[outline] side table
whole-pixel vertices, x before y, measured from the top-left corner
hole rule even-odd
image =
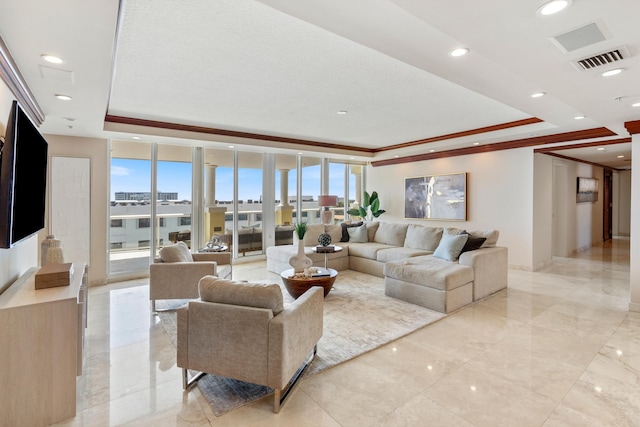
[[[332,245],[333,249],[333,251],[321,251],[323,252],[318,251],[318,246],[313,247],[312,250],[313,253],[324,253],[324,268],[327,269],[327,255],[330,253],[340,252],[344,249],[340,246]],[[320,248],[324,248],[321,245]]]

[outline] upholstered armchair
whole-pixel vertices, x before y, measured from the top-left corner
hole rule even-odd
[[[238,282],[207,276],[199,282],[200,300],[191,301],[177,310],[177,366],[183,368],[183,385],[186,390],[205,373],[222,376],[274,388],[274,412],[279,412],[281,406],[315,356],[317,343],[322,336],[323,326],[323,290],[319,287],[312,287],[292,303],[284,306],[282,290],[279,285]],[[200,372],[189,381],[188,369]]]
[[[183,241],[164,247],[159,251],[159,255],[150,266],[149,288],[149,297],[152,311],[156,312],[156,299],[187,299],[199,297],[198,286],[199,280],[205,276],[212,275],[224,278],[231,278],[232,269],[231,254],[226,252],[191,253]]]

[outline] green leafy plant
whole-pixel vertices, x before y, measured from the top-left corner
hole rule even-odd
[[[369,193],[365,191],[363,196],[363,204],[357,209],[352,209],[348,210],[348,214],[352,216],[358,216],[364,219],[364,220],[371,221],[387,211],[380,209],[380,200],[376,191],[373,191],[370,196]]]
[[[308,228],[307,223],[308,222],[297,222],[294,226],[294,230],[299,240],[303,240],[305,234]]]

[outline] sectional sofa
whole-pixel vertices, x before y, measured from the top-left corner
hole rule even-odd
[[[327,266],[339,271],[350,269],[384,278],[386,295],[442,312],[448,313],[507,287],[508,249],[496,245],[500,233],[496,230],[465,230],[452,227],[432,227],[416,224],[381,222],[375,222],[333,225],[314,224],[309,226],[304,238],[305,252],[315,266],[324,266],[325,254],[312,253],[313,247],[317,245],[318,236],[323,233],[329,234],[333,244],[341,246],[343,251],[327,254]],[[289,268],[289,258],[296,253],[298,242],[296,238],[292,245],[275,246],[267,248],[267,269],[278,274]]]

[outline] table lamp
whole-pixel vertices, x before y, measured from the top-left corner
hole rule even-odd
[[[323,208],[321,212],[321,220],[323,224],[327,225],[332,224],[333,218],[333,212],[329,208],[337,205],[337,196],[331,195],[319,195],[318,198],[318,203],[319,207]]]

